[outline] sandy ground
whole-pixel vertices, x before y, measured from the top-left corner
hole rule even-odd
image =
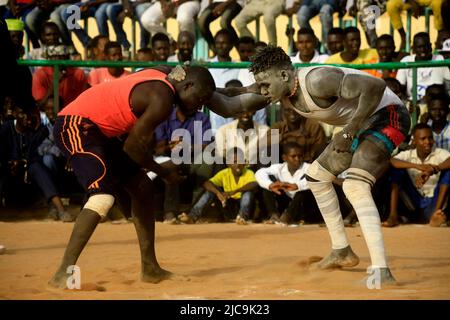
[[[316,225],[304,226],[297,228],[258,224],[241,226],[230,223],[194,225],[167,225],[157,222],[157,254],[160,264],[165,268],[184,277],[177,280],[167,280],[157,284],[139,282],[140,256],[133,223],[113,224],[109,222],[100,224],[77,264],[81,269],[81,284],[95,283],[104,287],[104,291],[86,291],[58,290],[48,287],[47,282],[59,263],[74,224],[37,220],[16,222],[0,222],[0,244],[7,246],[7,252],[0,256],[0,299],[243,299],[450,299],[450,228],[434,228],[418,225],[403,226],[392,229],[384,229],[385,241],[392,270],[399,283],[396,287],[370,290],[365,286],[366,269],[369,264],[368,253],[359,227],[346,229],[353,248],[361,259],[360,265],[351,269],[322,272],[307,270],[302,264],[308,257],[328,254],[329,240],[326,229]]]

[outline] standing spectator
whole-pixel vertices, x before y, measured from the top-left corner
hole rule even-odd
[[[247,221],[251,219],[254,203],[254,193],[258,187],[253,171],[246,168],[243,159],[243,152],[238,148],[232,148],[227,153],[227,162],[228,168],[219,171],[216,175],[204,183],[204,188],[207,190],[195,204],[188,215],[184,213],[178,217],[181,222],[186,223],[194,223],[200,219],[207,205],[216,198],[219,200],[224,210],[225,219],[235,219],[237,224],[247,224]]]
[[[59,97],[62,103],[61,108],[67,105],[78,97],[87,87],[87,81],[85,73],[82,69],[74,67],[68,67],[60,66],[59,83]],[[33,95],[39,106],[45,106],[48,100],[54,98],[53,93],[54,89],[53,84],[53,76],[54,68],[45,66],[37,69],[33,76]],[[54,46],[47,46],[44,58],[51,60],[65,60],[69,58],[69,54],[65,45],[58,45]]]
[[[326,47],[329,55],[333,55],[340,52],[344,50],[344,40],[345,36],[344,34],[344,30],[340,28],[333,28],[331,29],[330,29],[327,36]]]
[[[415,212],[409,217],[419,222],[429,221],[431,226],[439,226],[445,222],[446,218],[443,213],[444,205],[447,199],[450,182],[450,153],[446,150],[435,147],[431,128],[427,124],[418,123],[412,132],[415,149],[413,149],[401,152],[391,159],[391,164],[394,168],[391,174],[392,183],[391,196],[391,210],[387,221],[382,224],[386,227],[392,227],[398,225],[399,221],[398,208],[400,191],[406,202],[410,204],[409,209]]]
[[[232,36],[232,40],[233,44],[237,44],[238,37],[236,32],[231,24],[232,20],[236,17],[241,10],[244,5],[244,0],[209,0],[210,4],[204,9],[198,18],[198,23],[200,31],[203,37],[207,42],[211,50],[216,53],[214,45],[214,39],[211,33],[210,28],[210,24],[215,20],[220,17],[221,17],[220,25],[221,29],[225,29],[229,30]]]
[[[401,16],[402,11],[411,10],[415,18],[417,18],[423,14],[424,8],[428,7],[432,9],[434,18],[434,25],[435,29],[439,31],[443,29],[443,22],[441,14],[441,10],[442,0],[388,0],[387,5],[387,10],[391,23],[392,27],[400,33],[401,40],[400,51],[404,50],[406,46],[406,33],[403,27]]]
[[[0,129],[0,170],[1,168],[0,177],[6,178],[7,182],[35,183],[43,193],[49,203],[55,206],[49,212],[49,217],[56,220],[60,219],[65,222],[70,222],[74,220],[74,217],[66,211],[63,205],[55,182],[55,178],[45,158],[39,152],[39,148],[44,140],[49,137],[49,129],[39,121],[39,112],[37,109],[28,115],[15,107],[14,114],[15,120],[10,120],[4,123]]]
[[[263,15],[263,20],[266,28],[269,44],[276,45],[277,41],[276,18],[283,13],[285,5],[285,0],[250,0],[236,17],[235,19],[235,23],[239,33],[240,37],[247,36],[254,37],[248,28],[248,24]]]
[[[157,61],[167,61],[169,57],[170,53],[170,41],[168,36],[164,33],[157,33],[152,36],[151,43],[153,52],[154,60]]]
[[[306,176],[306,171],[310,164],[303,161],[302,153],[302,149],[296,142],[289,142],[283,146],[282,158],[284,163],[274,164],[267,168],[262,168],[255,172],[255,177],[260,187],[264,189],[263,194],[264,202],[270,217],[269,223],[280,222],[287,224],[300,220],[302,225],[305,221],[311,222],[315,218],[320,217],[320,213],[312,193],[307,185]]]
[[[179,33],[177,41],[177,49],[178,49],[176,54],[171,56],[167,59],[167,61],[172,62],[182,62],[191,61],[193,58],[193,51],[195,44],[195,38],[193,34],[187,31],[183,31]]]
[[[162,25],[168,18],[176,16],[179,32],[184,31],[188,31],[195,34],[195,18],[200,10],[200,2],[196,0],[157,0],[141,15],[141,23],[144,27],[152,36],[158,33],[168,33]]]
[[[392,36],[387,34],[380,36],[376,41],[376,48],[379,58],[378,62],[399,62],[402,58],[406,56],[406,53],[402,52],[395,52],[395,44],[394,40]],[[381,69],[383,70],[373,70],[373,75],[377,77],[384,78],[395,78],[397,74],[397,70]]]
[[[434,68],[417,68],[417,101],[420,101],[424,97],[427,87],[433,84],[444,84],[444,80],[450,80],[450,73],[449,68],[443,67],[438,67]],[[400,62],[427,61],[443,60],[442,55],[434,55],[432,52],[432,47],[428,33],[420,32],[415,35],[413,39],[413,54],[405,57]],[[412,100],[412,69],[400,69],[398,72],[396,77],[403,86],[406,86],[407,95],[409,100]]]
[[[35,0],[8,0],[10,1],[5,0],[8,4],[6,11],[3,16],[6,19],[19,19],[25,23],[26,17],[35,7]],[[37,48],[40,46],[38,36],[33,33],[25,24],[24,27],[30,41],[31,41],[33,48]],[[2,16],[1,12],[0,16]]]
[[[282,107],[283,117],[283,121],[272,124],[272,129],[279,130],[280,140],[280,147],[290,142],[296,142],[302,149],[302,159],[306,162],[312,163],[323,150],[326,145],[327,141],[324,130],[317,121],[303,117],[290,107]]]
[[[130,72],[126,70],[122,67],[103,67],[101,68],[97,68],[92,70],[89,75],[88,80],[89,85],[92,86],[102,83],[112,81],[130,74]],[[122,61],[122,50],[120,44],[116,42],[110,41],[105,46],[105,52],[106,60],[111,61]]]
[[[297,38],[296,45],[298,52],[295,56],[291,58],[292,63],[324,63],[330,56],[326,54],[321,54],[316,50],[318,42],[313,30],[307,27],[300,29],[297,33]]]
[[[303,0],[299,10],[297,14],[297,18],[300,29],[305,28],[311,29],[310,20],[314,17],[319,14],[320,19],[322,27],[322,41],[325,41],[327,39],[327,35],[329,31],[333,26],[333,13],[337,11],[338,7],[338,0]]]
[[[361,43],[360,31],[354,27],[347,27],[344,31],[345,36],[344,41],[344,51],[335,54],[331,56],[326,62],[331,64],[335,63],[340,64],[365,64],[376,63],[378,60],[378,55],[376,49],[360,49]],[[363,70],[369,73],[373,73],[373,70]]]
[[[212,62],[231,62],[232,60],[229,52],[233,49],[232,37],[231,32],[225,29],[220,29],[216,34],[214,38],[216,51],[216,56],[215,56],[207,61]],[[209,70],[215,82],[216,88],[225,88],[226,84],[228,81],[237,79],[239,74],[239,69],[215,68],[210,68]],[[210,114],[210,118],[213,134],[223,125],[232,121],[232,118],[225,118],[211,111]]]

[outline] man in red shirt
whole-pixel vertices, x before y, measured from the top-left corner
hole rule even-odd
[[[63,107],[67,105],[77,98],[87,87],[87,79],[82,69],[73,67],[60,67],[59,84],[59,96],[62,102],[61,105]],[[37,69],[33,76],[32,93],[39,106],[45,105],[49,99],[53,99],[53,93],[54,89],[53,82],[53,75],[54,69],[51,67],[42,67]],[[53,46],[47,46],[45,54],[46,58],[50,60],[64,60],[69,59],[69,53],[66,46],[62,45],[57,45]]]

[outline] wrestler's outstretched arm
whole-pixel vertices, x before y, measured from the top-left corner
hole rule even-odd
[[[206,105],[210,109],[215,113],[219,114],[223,117],[235,117],[243,112],[252,111],[250,112],[256,111],[264,107],[271,102],[266,98],[260,94],[250,93],[245,93],[233,96],[228,96],[215,91],[212,97]]]

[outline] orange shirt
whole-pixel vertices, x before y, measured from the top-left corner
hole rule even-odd
[[[97,68],[90,71],[88,78],[88,83],[92,86],[96,85],[101,83],[108,82],[124,77],[130,74],[130,72],[126,70],[118,77],[115,77],[109,73],[108,68],[104,67],[105,68]]]
[[[146,69],[141,71],[119,79],[94,86],[84,92],[74,101],[62,110],[57,116],[71,115],[86,118],[94,122],[107,137],[115,137],[129,132],[137,120],[133,112],[130,104],[131,94],[135,86],[143,82],[152,81],[161,81],[167,84],[175,94],[175,89],[166,79],[166,74],[154,69]]]

